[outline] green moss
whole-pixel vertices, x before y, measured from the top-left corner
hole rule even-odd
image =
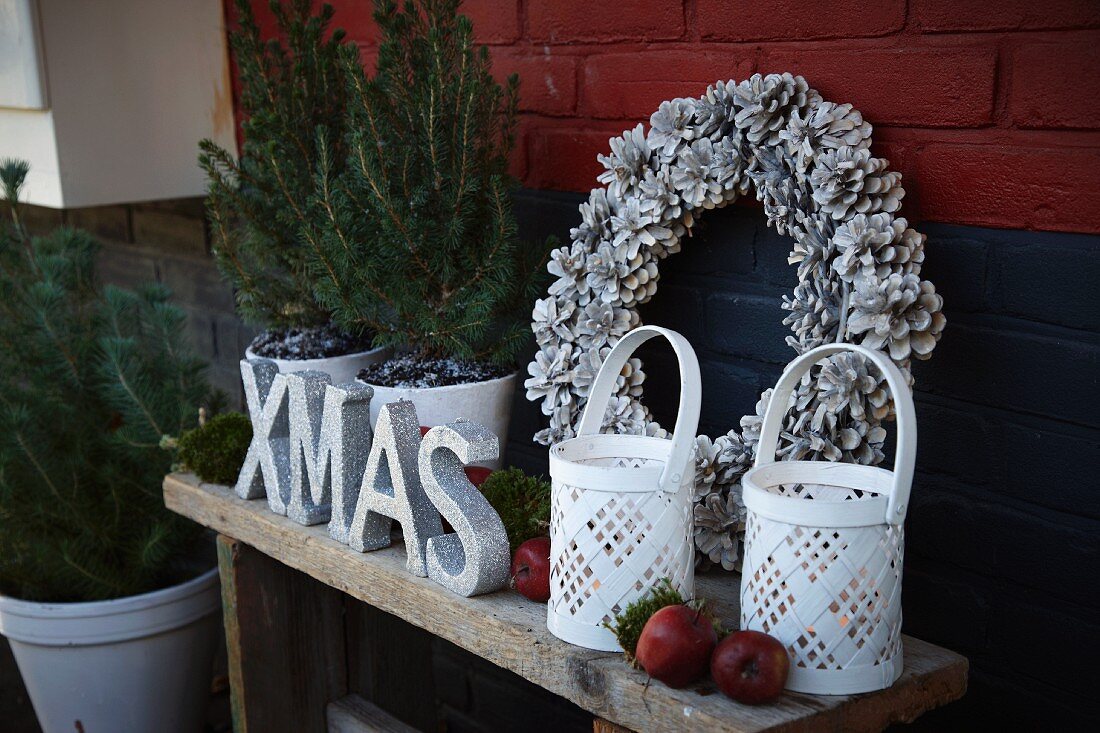
[[[548,534],[550,514],[550,483],[542,477],[527,476],[519,468],[509,468],[493,472],[480,487],[483,494],[500,516],[507,532],[512,552],[526,540]]]
[[[630,604],[614,618],[614,624],[604,624],[613,631],[628,660],[633,663],[637,642],[645,625],[653,614],[662,608],[671,605],[681,605],[686,601],[672,585],[668,578],[663,578],[642,598]]]
[[[231,486],[236,481],[252,438],[252,426],[248,417],[240,413],[230,412],[217,415],[210,419],[201,427],[186,432],[180,437],[178,445],[178,458],[185,468],[197,474],[203,481]]]
[[[664,607],[672,605],[686,605],[701,612],[712,623],[719,639],[725,637],[725,631],[719,620],[708,610],[704,601],[700,600],[686,601],[668,578],[662,578],[644,597],[630,604],[614,618],[614,624],[603,624],[615,633],[617,640],[624,651],[627,661],[634,665],[637,642],[646,624],[652,615]]]

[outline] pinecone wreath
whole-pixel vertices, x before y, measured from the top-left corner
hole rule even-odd
[[[597,157],[606,169],[581,211],[581,223],[571,231],[572,243],[555,251],[547,268],[555,279],[544,298],[535,303],[532,326],[539,349],[528,369],[527,394],[550,419],[534,440],[546,445],[571,437],[596,374],[614,343],[640,323],[636,307],[656,295],[659,260],[678,252],[703,210],[722,207],[753,188],[770,226],[794,239],[789,261],[797,267],[798,284],[783,301],[789,344],[797,354],[827,342],[845,340],[886,352],[911,380],[910,361],[929,358],[945,327],[941,298],[931,283],[920,278],[926,239],[898,215],[904,193],[900,175],[870,153],[872,127],[852,105],[827,102],[800,77],[785,73],[715,83],[699,98],[664,101],[651,117],[648,133],[641,124],[610,140],[610,153]],[[778,449],[782,459],[843,461],[873,465],[883,460],[884,422],[893,418],[888,390],[879,373],[856,354],[842,353],[820,363],[792,394]],[[697,563],[739,570],[744,524],[740,477],[752,462],[770,389],[739,427],[714,440],[700,435],[696,442],[695,535]],[[624,367],[604,419],[605,430],[667,437],[640,400],[645,373],[636,357]]]

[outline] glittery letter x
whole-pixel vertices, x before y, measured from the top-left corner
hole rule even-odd
[[[237,495],[245,499],[257,499],[267,496],[270,509],[275,513],[285,515],[290,483],[289,439],[289,425],[286,376],[280,374],[274,361],[263,359],[247,359],[240,362],[245,395],[253,428],[253,436],[235,488]]]

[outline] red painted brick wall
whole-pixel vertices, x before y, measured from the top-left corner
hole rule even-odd
[[[770,0],[466,0],[465,11],[473,20],[479,40],[491,46],[496,69],[522,75],[522,124],[514,171],[529,188],[585,191],[596,185],[597,153],[607,150],[607,138],[647,118],[662,99],[700,95],[708,82],[784,70],[803,76],[829,100],[853,103],[875,127],[876,152],[904,174],[907,194],[904,211],[912,219],[1019,229],[1100,233],[1100,3],[1093,0]],[[363,48],[365,63],[372,63],[378,36],[367,0],[330,0],[337,8],[336,22]]]

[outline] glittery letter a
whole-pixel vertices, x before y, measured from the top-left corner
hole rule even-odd
[[[376,550],[390,545],[390,532],[393,518],[401,524],[406,546],[407,568],[411,574],[423,577],[427,575],[425,560],[426,544],[429,538],[443,534],[439,513],[425,495],[418,469],[418,451],[420,443],[419,423],[413,403],[403,400],[381,406],[376,424],[374,436],[351,527],[348,533],[350,547],[359,551]]]
[[[508,583],[510,559],[508,537],[499,515],[467,478],[463,465],[494,460],[499,456],[498,438],[482,425],[464,420],[458,420],[447,425],[433,428],[424,436],[419,453],[419,466],[427,495],[456,531],[428,539],[427,547],[427,572],[429,577],[455,593],[467,597],[500,589]]]
[[[328,522],[333,511],[332,502],[338,503],[336,527],[330,526],[330,535],[342,525],[345,535],[354,505],[354,499],[348,509],[347,494],[354,496],[358,489],[370,443],[369,402],[374,389],[358,382],[332,387],[330,375],[316,371],[303,371],[287,375],[291,447],[290,459],[291,477],[287,516],[298,523],[310,525]],[[344,489],[349,482],[354,482],[355,491],[349,492]]]
[[[240,362],[244,390],[253,427],[253,436],[235,488],[237,495],[245,499],[255,499],[267,496],[270,509],[277,514],[285,514],[290,482],[289,451],[289,426],[286,380],[273,361],[264,359],[247,359]]]

